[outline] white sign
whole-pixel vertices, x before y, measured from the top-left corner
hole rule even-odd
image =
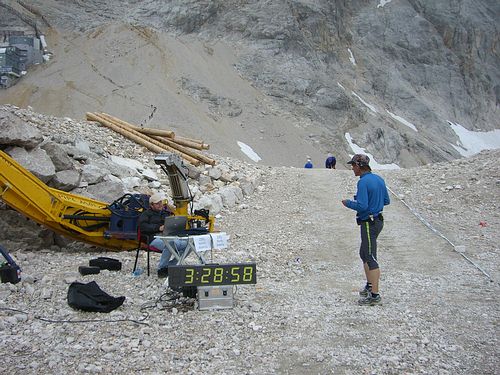
[[[228,247],[228,237],[226,233],[224,232],[221,232],[217,233],[211,233],[210,235],[212,239],[213,244],[213,248],[218,249],[224,249]]]
[[[208,234],[204,235],[199,235],[190,237],[193,239],[196,251],[205,251],[210,250],[212,249],[211,240],[211,236]]]

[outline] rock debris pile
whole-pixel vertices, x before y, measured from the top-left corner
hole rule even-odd
[[[498,229],[500,225],[500,165],[496,162],[500,157],[500,150],[482,151],[474,157],[446,162],[432,164],[417,168],[404,169],[381,173],[386,179],[389,187],[429,224],[443,235],[456,247],[457,251],[472,255],[473,259],[487,266],[489,276],[496,280],[500,280],[500,265],[498,261],[498,249],[500,238],[500,233]]]
[[[154,154],[112,131],[93,122],[77,121],[68,118],[62,119],[35,113],[30,110],[7,105],[0,107],[0,125],[1,129],[0,146],[7,153],[41,180],[54,188],[111,203],[126,193],[141,193],[150,194],[158,190],[170,192],[168,178],[154,162]],[[194,209],[207,208],[214,216],[226,209],[237,210],[242,205],[244,196],[251,195],[259,186],[262,175],[267,169],[229,158],[213,157],[218,160],[215,166],[196,167],[186,164],[191,193],[194,198]],[[5,215],[13,218],[6,220],[17,226],[20,221],[15,213],[10,212]],[[7,226],[2,233],[12,233]]]

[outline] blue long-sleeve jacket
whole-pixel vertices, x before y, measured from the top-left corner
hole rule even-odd
[[[357,218],[361,220],[367,220],[370,215],[377,215],[382,211],[384,206],[390,204],[390,200],[384,180],[379,176],[370,172],[366,172],[360,176],[360,178],[357,184],[357,192],[354,200],[347,200],[346,205],[347,207],[356,211],[357,213]]]
[[[325,162],[325,168],[329,168],[330,169],[335,168],[336,164],[336,158],[332,156],[330,157],[328,157]]]

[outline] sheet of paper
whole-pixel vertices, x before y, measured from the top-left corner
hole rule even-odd
[[[204,235],[199,235],[190,237],[193,239],[196,251],[207,251],[212,249],[212,246],[211,241],[212,243],[211,236],[208,234]]]
[[[228,247],[228,240],[229,236],[224,232],[218,232],[216,233],[211,233],[213,248],[218,249],[224,249]]]

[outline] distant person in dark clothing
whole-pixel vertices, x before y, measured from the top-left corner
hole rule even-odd
[[[328,169],[336,169],[336,158],[330,153],[328,153],[327,158],[325,162],[325,167]]]
[[[384,219],[382,213],[384,206],[390,204],[387,188],[383,179],[379,176],[372,173],[369,164],[370,159],[367,155],[361,154],[355,154],[348,163],[352,165],[352,169],[355,175],[360,177],[357,186],[357,192],[353,200],[341,200],[344,206],[356,211],[356,218],[357,222],[360,227],[361,237],[360,256],[363,262],[364,269],[367,282],[364,288],[359,293],[362,298],[357,302],[361,305],[382,305],[379,289],[380,270],[377,258],[377,237],[382,230],[384,225]]]
[[[310,169],[313,168],[313,165],[310,157],[307,157],[307,160],[304,166],[304,168]]]
[[[173,214],[173,209],[167,205],[164,204],[165,198],[163,194],[159,193],[155,193],[149,198],[150,208],[142,212],[139,218],[139,227],[141,234],[151,236],[160,235],[163,231],[165,218]],[[162,252],[158,267],[158,277],[164,277],[168,276],[168,266],[178,263],[176,259],[171,259],[172,255],[163,240],[158,238],[153,238],[149,245],[156,248]],[[178,250],[182,251],[186,248],[187,244],[186,240],[174,240],[171,246],[176,246]]]

